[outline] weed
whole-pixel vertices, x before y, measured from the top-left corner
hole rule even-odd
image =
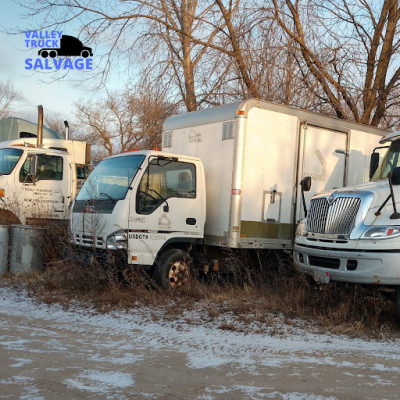
[[[90,264],[63,260],[58,243],[53,240],[49,249],[44,248],[47,255],[46,269],[42,274],[16,278],[11,276],[5,280],[10,284],[23,281],[31,293],[48,303],[57,301],[67,306],[76,299],[84,301],[102,311],[148,306],[155,310],[149,314],[154,319],[160,319],[160,309],[164,319],[200,323],[216,323],[221,329],[236,331],[263,331],[263,326],[269,326],[269,334],[282,334],[281,323],[304,326],[316,332],[327,332],[357,336],[367,335],[382,339],[399,336],[399,318],[395,303],[391,301],[376,288],[336,283],[321,286],[293,270],[290,254],[278,251],[260,252],[237,252],[228,254],[225,272],[220,271],[211,278],[199,280],[194,279],[180,291],[160,291],[146,272],[133,268],[122,271],[115,263],[104,264],[94,261]]]

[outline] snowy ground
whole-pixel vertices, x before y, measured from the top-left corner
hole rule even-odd
[[[196,325],[196,313],[201,315],[201,308],[189,318],[194,324],[185,322],[185,318],[172,322],[160,316],[156,322],[152,316],[154,309],[134,309],[128,313],[117,312],[101,314],[77,305],[73,310],[63,310],[60,306],[40,304],[11,288],[0,288],[0,399],[208,399],[398,399],[400,395],[400,341],[367,341],[339,336],[315,335],[303,330],[277,323],[258,329],[261,333],[243,333],[220,329],[221,321],[205,324],[200,317]],[[222,316],[226,323],[230,316]]]

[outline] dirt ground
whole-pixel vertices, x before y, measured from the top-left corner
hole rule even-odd
[[[42,305],[23,298],[9,290],[0,289],[0,399],[208,399],[398,399],[400,391],[400,342],[379,342],[324,335],[310,335],[303,331],[292,331],[278,335],[256,333],[246,334],[225,331],[211,326],[191,326],[181,321],[170,323],[159,320],[155,322],[140,316],[140,310],[133,315],[97,314],[89,310],[64,310],[59,307]]]

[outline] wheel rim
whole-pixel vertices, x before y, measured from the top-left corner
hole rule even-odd
[[[176,288],[180,287],[186,284],[188,281],[190,274],[190,272],[189,267],[187,263],[181,260],[173,263],[169,269],[168,280],[171,287]]]

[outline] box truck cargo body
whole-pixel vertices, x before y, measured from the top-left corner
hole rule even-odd
[[[202,159],[206,175],[207,213],[205,229],[205,240],[207,244],[240,248],[292,248],[295,227],[304,217],[304,213],[299,185],[305,176],[312,176],[312,188],[304,195],[307,205],[314,193],[367,181],[371,153],[385,132],[374,128],[258,100],[250,100],[242,102],[174,116],[166,120],[164,125],[163,150],[196,156]]]
[[[369,157],[384,132],[373,128],[258,100],[249,100],[241,102],[174,116],[165,121],[162,141],[163,151],[147,151],[131,152],[113,156],[102,161],[94,170],[78,195],[71,216],[72,241],[79,253],[88,261],[95,257],[103,261],[116,260],[126,266],[138,266],[151,269],[157,283],[165,287],[176,287],[184,285],[192,269],[206,273],[224,262],[215,256],[227,249],[292,249],[295,227],[304,217],[303,194],[307,203],[313,194],[332,188],[364,182],[368,179]],[[298,186],[305,176],[313,176],[312,190],[302,194]]]

